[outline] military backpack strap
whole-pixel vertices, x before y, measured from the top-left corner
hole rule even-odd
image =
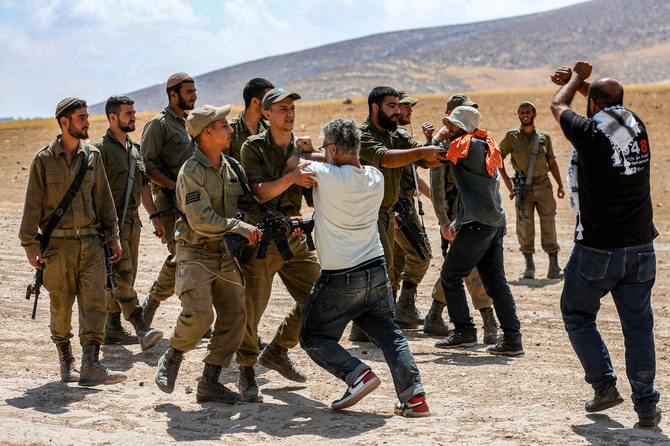
[[[40,247],[42,251],[48,246],[52,232],[64,214],[65,210],[68,208],[82,184],[88,165],[90,150],[88,145],[84,144],[85,151],[81,162],[79,170],[75,178],[69,187],[65,195],[54,212],[47,225],[43,233],[39,236],[40,242]]]
[[[525,184],[529,186],[532,182],[533,175],[539,150],[539,142],[540,138],[538,133],[536,133],[534,141],[533,150],[532,148],[530,163],[529,162],[528,172],[526,173]]]
[[[119,235],[121,234],[123,227],[129,202],[132,192],[135,176],[135,172],[137,163],[137,159],[134,154],[132,145],[131,144],[130,156],[131,158],[128,175],[126,189],[124,196],[123,210],[121,216],[118,216],[119,220]]]
[[[264,214],[267,212],[266,206],[258,200],[256,196],[254,195],[241,170],[234,159],[226,155],[223,155],[230,165],[238,178],[242,186],[244,191],[249,195],[259,208],[260,212]]]

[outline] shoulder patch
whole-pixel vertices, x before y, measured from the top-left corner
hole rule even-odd
[[[185,200],[186,198],[186,203],[187,205],[194,202],[198,201],[200,196],[199,195],[199,191],[194,191],[187,194],[186,195]]]
[[[404,139],[408,140],[412,137],[411,136],[407,130],[401,127],[398,127],[397,132],[400,137]]]

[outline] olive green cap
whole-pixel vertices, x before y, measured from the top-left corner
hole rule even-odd
[[[399,99],[399,104],[406,103],[408,103],[412,105],[412,106],[416,104],[419,100],[410,96],[403,90],[398,89],[400,90],[397,90]]]
[[[472,101],[467,95],[463,94],[454,94],[447,99],[446,108],[445,114],[447,113],[455,108],[459,106],[468,106],[478,108],[478,104]]]
[[[225,118],[229,113],[231,109],[231,105],[226,105],[219,107],[208,105],[204,105],[198,107],[191,111],[186,120],[186,128],[188,133],[194,138],[198,136],[210,123]]]
[[[302,98],[298,93],[293,92],[289,92],[282,88],[274,88],[266,93],[264,97],[262,102],[262,106],[263,110],[268,110],[272,104],[283,100],[289,97],[293,98],[295,100]]]
[[[73,97],[69,97],[60,101],[57,105],[55,113],[55,117],[57,118],[69,107],[75,103],[82,100],[78,98]]]

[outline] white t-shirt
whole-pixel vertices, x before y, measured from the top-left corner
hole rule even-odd
[[[314,232],[315,243],[322,269],[327,270],[334,270],[354,267],[364,262],[384,255],[377,228],[378,213],[384,193],[384,180],[380,171],[374,167],[365,165],[361,169],[351,165],[337,166],[325,163],[313,162],[302,170],[316,173],[317,186],[313,190],[315,227]]]

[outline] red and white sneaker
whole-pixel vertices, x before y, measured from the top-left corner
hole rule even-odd
[[[394,412],[399,415],[406,417],[426,417],[431,415],[430,410],[426,402],[425,396],[416,396],[404,403],[400,402],[396,404]]]
[[[342,409],[350,407],[359,402],[362,398],[370,393],[380,385],[381,381],[369,368],[362,372],[351,385],[340,399],[332,402],[331,407],[334,409]]]

